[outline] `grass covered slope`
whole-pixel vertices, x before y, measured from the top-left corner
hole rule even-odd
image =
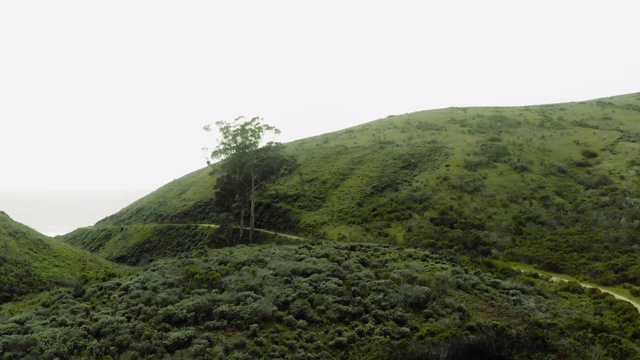
[[[357,127],[290,144],[291,151],[298,156],[301,166],[297,174],[270,189],[271,199],[292,209],[303,231],[323,237],[336,238],[341,235],[359,237],[368,234],[402,240],[410,221],[417,220],[416,226],[442,226],[452,229],[484,229],[516,235],[529,225],[564,227],[575,225],[584,210],[577,207],[601,195],[633,199],[639,193],[640,152],[640,94],[595,101],[555,105],[508,108],[455,108],[422,112],[390,117]],[[624,202],[618,206],[623,210],[635,208]],[[543,222],[553,217],[557,224]],[[627,221],[638,217],[627,216]]]
[[[144,266],[161,259],[168,259],[180,256],[187,257],[204,251],[208,248],[219,248],[231,245],[218,233],[218,227],[204,224],[138,224],[136,225],[118,226],[96,225],[98,226],[80,228],[57,239],[70,245],[96,254],[103,258],[118,263],[134,266]],[[257,231],[254,243],[261,244],[296,243],[292,239],[264,231]]]
[[[216,235],[217,229],[213,227],[194,225],[172,225],[166,224],[150,225],[111,226],[100,226],[81,228],[59,238],[64,242],[74,246],[94,253],[108,260],[129,265],[144,265],[159,259],[170,258],[183,254],[210,247],[220,246],[220,238]]]
[[[350,241],[365,241],[416,244],[533,264],[547,270],[568,273],[602,283],[640,285],[640,240],[638,231],[640,221],[640,93],[595,100],[563,104],[519,107],[451,108],[393,116],[352,128],[287,144],[287,151],[297,159],[300,165],[295,173],[270,186],[259,198],[261,208],[257,227],[284,230],[316,238]],[[102,222],[111,225],[166,222],[199,222],[216,217],[211,198],[212,177],[203,169],[169,184]]]
[[[113,277],[119,273],[117,266],[94,255],[59,242],[45,236],[28,227],[14,221],[5,213],[0,211],[0,303],[11,301],[14,297],[51,289],[57,286],[81,285],[87,282]]]
[[[215,182],[209,174],[211,169],[205,168],[186,175],[165,185],[148,195],[126,207],[117,213],[99,221],[96,225],[126,225],[148,223],[208,223],[212,220],[209,216],[213,211],[212,205],[213,201],[212,189]]]
[[[0,307],[0,353],[13,358],[81,359],[87,358],[154,359],[176,358],[243,359],[275,358],[288,359],[515,359],[583,359],[594,355],[600,358],[638,359],[639,314],[633,307],[594,290],[585,290],[575,283],[556,285],[535,277],[525,277],[507,268],[479,268],[446,259],[427,250],[388,245],[346,244],[318,245],[304,244],[295,246],[245,246],[211,250],[202,257],[161,261],[134,275],[94,285],[82,293],[63,291],[42,295],[28,312],[16,313]]]

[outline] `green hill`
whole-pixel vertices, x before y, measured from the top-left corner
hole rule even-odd
[[[47,237],[28,227],[14,221],[5,213],[0,211],[0,303],[10,301],[17,296],[31,294],[61,286],[81,286],[85,283],[108,279],[120,273],[119,267],[94,255]]]
[[[586,359],[640,359],[640,314],[632,305],[575,282],[555,283],[533,271],[527,274],[499,264],[515,261],[521,269],[531,270],[530,264],[552,271],[568,273],[607,284],[623,284],[632,295],[640,294],[640,209],[640,93],[584,102],[530,107],[445,109],[393,116],[353,128],[286,144],[286,151],[299,162],[296,171],[269,185],[259,195],[258,227],[306,236],[293,242],[261,231],[257,244],[225,247],[213,226],[217,219],[210,169],[202,169],[170,183],[93,226],[56,238],[112,260],[142,268],[114,279],[69,260],[62,269],[56,262],[72,255],[85,262],[87,255],[4,218],[2,277],[15,289],[22,270],[34,285],[32,291],[47,290],[70,279],[75,285],[0,304],[0,358],[227,359],[279,358],[284,359]],[[114,265],[94,257],[101,269]],[[44,277],[55,272],[61,277]]]
[[[452,108],[392,116],[348,129],[286,144],[287,151],[301,164],[295,173],[270,186],[259,198],[258,227],[296,233],[312,238],[348,241],[382,242],[417,245],[532,264],[546,270],[567,273],[604,284],[640,284],[640,254],[638,229],[640,223],[640,93],[589,101],[561,104],[518,107]],[[215,222],[212,189],[214,181],[206,168],[174,181],[99,223],[105,227],[149,223],[192,223]]]

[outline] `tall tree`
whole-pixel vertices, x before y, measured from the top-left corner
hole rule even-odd
[[[269,135],[278,135],[281,131],[272,125],[264,123],[262,118],[254,117],[248,120],[241,116],[230,122],[220,121],[215,123],[219,137],[207,162],[211,167],[215,162],[221,160],[220,164],[213,167],[213,174],[218,176],[216,183],[216,205],[230,214],[237,214],[239,227],[239,238],[243,239],[247,212],[249,212],[249,236],[251,242],[254,238],[256,211],[256,199],[258,190],[267,182],[278,176],[279,172],[288,161],[282,153],[282,145],[273,141],[266,141]],[[212,131],[211,125],[207,125],[203,129],[208,132]]]

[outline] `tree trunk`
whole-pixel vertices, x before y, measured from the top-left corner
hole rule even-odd
[[[250,195],[251,199],[250,208],[250,242],[252,243],[254,240],[255,218],[255,179],[253,175],[253,170],[252,168],[251,175],[251,190]]]
[[[240,208],[239,231],[239,238],[237,242],[242,242],[244,234],[244,228],[245,210],[246,204],[243,200],[243,196],[242,192],[239,187],[238,188],[236,184],[236,194],[238,203]],[[236,169],[236,182],[239,182],[241,179],[241,174],[240,169]]]
[[[245,208],[244,204],[241,204],[240,215],[240,221],[239,238],[239,242],[241,242],[243,238],[244,230],[244,222],[245,212]]]

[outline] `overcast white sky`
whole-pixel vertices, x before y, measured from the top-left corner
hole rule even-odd
[[[279,141],[288,141],[344,128],[393,114],[450,106],[519,105],[590,99],[640,91],[640,6],[637,1],[401,1],[214,1],[27,1],[0,1],[0,190],[36,190],[153,189],[205,165],[202,146],[212,146],[212,138],[201,130],[203,125],[220,120],[230,120],[239,115],[260,116],[283,131]]]

